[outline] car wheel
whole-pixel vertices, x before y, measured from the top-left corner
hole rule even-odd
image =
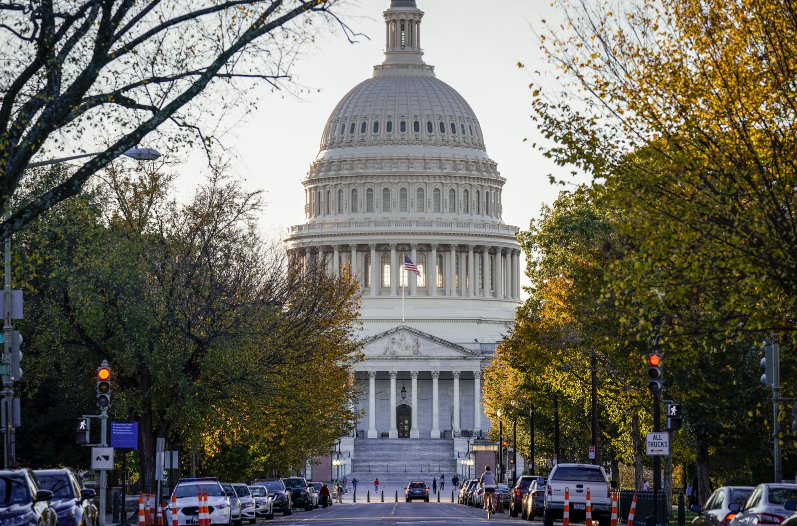
[[[517,517],[518,515],[518,513],[517,506],[513,504],[515,503],[511,503],[509,508],[510,510],[510,516],[513,517]]]
[[[425,500],[423,501],[428,503],[429,502],[429,498],[428,497],[424,499]]]
[[[313,508],[312,503],[308,502],[304,509],[306,511],[304,512],[309,512],[313,510]],[[601,526],[603,526],[602,524]]]
[[[289,516],[292,514],[292,510],[291,507],[289,507],[283,512],[283,516]]]
[[[553,513],[548,510],[546,510],[543,515],[543,522],[544,526],[553,526],[554,522],[554,520]]]

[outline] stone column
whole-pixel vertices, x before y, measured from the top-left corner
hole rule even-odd
[[[432,401],[432,428],[430,438],[435,439],[440,439],[439,420],[439,389],[438,387],[439,371],[432,371],[433,386]]]
[[[466,261],[465,254],[464,251],[459,259],[459,271],[460,289],[459,293],[461,297],[467,297],[466,276],[467,275],[466,268]]]
[[[483,259],[482,275],[483,283],[483,297],[490,297],[489,262],[489,247],[484,245],[482,249]]]
[[[340,270],[339,245],[333,245],[333,260],[332,262],[334,275],[337,279],[340,274]]]
[[[505,282],[506,293],[505,295],[506,299],[510,299],[514,296],[512,291],[513,287],[514,278],[512,270],[512,249],[503,249],[506,254],[505,259],[505,268],[506,284]]]
[[[357,245],[355,244],[350,245],[351,253],[351,272],[354,279],[359,281],[358,277],[359,271],[358,273],[357,254]]]
[[[501,299],[503,295],[503,285],[502,272],[504,267],[503,262],[502,250],[499,248],[496,249],[494,270],[495,276],[495,296],[497,299]]]
[[[371,287],[370,296],[374,297],[377,296],[381,286],[381,279],[379,279],[379,272],[381,268],[381,260],[377,262],[376,244],[370,244],[371,272],[370,280],[371,282]]]
[[[390,414],[390,421],[389,438],[398,438],[396,410],[396,383],[397,371],[390,371],[390,408],[389,406]]]
[[[367,434],[367,438],[377,438],[377,432],[375,424],[376,416],[375,384],[376,372],[374,371],[369,371],[369,428]]]
[[[452,244],[450,248],[449,281],[446,288],[447,295],[452,296],[456,296],[456,250],[457,246]]]
[[[390,296],[397,296],[398,284],[398,268],[397,263],[396,244],[390,244],[391,253],[390,260],[390,283],[391,289]]]
[[[437,292],[437,244],[431,244],[431,261],[427,263],[428,270],[427,271],[427,294],[430,296],[436,296]]]
[[[417,296],[417,275],[413,272],[408,274],[409,280],[409,296]],[[411,253],[410,257],[413,262],[417,268],[417,244],[411,244]]]
[[[417,385],[418,371],[411,371],[412,383],[412,404],[411,423],[410,438],[419,438],[418,421],[418,412],[420,408],[420,405],[418,401],[418,390]]]
[[[474,371],[474,427],[473,432],[474,436],[478,436],[478,434],[481,430],[481,390],[480,385],[481,375],[481,371]]]
[[[458,436],[460,432],[460,411],[459,388],[460,371],[453,371],[454,385],[454,399],[453,432],[454,436]]]
[[[519,299],[520,293],[520,260],[519,258],[520,254],[520,250],[513,250],[513,299]]]
[[[477,280],[477,275],[475,271],[474,245],[469,245],[468,248],[468,297],[473,297],[475,284]]]

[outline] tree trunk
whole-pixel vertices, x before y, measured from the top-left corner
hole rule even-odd
[[[638,409],[634,409],[631,422],[631,428],[634,456],[635,478],[635,489],[639,490],[643,487],[644,471],[643,472],[644,467],[643,462],[644,458],[642,453],[643,449],[642,441],[640,437],[639,422]]]
[[[696,455],[697,473],[698,489],[697,487],[698,504],[703,505],[707,501],[710,491],[708,456],[708,445],[703,439],[699,438],[698,439]],[[693,487],[693,492],[695,491]]]
[[[139,418],[139,458],[141,473],[141,487],[143,492],[150,493],[155,493],[155,444],[154,435],[152,427],[152,414],[151,410],[145,410]]]
[[[620,489],[620,482],[619,463],[614,453],[611,460],[612,480],[614,483],[614,487]]]

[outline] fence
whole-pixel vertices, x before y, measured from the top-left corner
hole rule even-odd
[[[634,494],[637,493],[637,504],[634,519],[634,526],[645,526],[647,517],[652,513],[654,501],[654,492],[650,490],[634,491],[636,490],[620,490],[618,493],[618,506],[619,522],[625,525],[630,509]],[[657,509],[657,524],[668,524],[668,512],[672,506],[671,501],[663,491],[659,491],[659,501]]]

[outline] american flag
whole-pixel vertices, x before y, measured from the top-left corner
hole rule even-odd
[[[420,272],[418,271],[417,267],[413,262],[407,255],[408,254],[404,254],[404,264],[405,270],[413,272],[418,276],[420,276]]]

